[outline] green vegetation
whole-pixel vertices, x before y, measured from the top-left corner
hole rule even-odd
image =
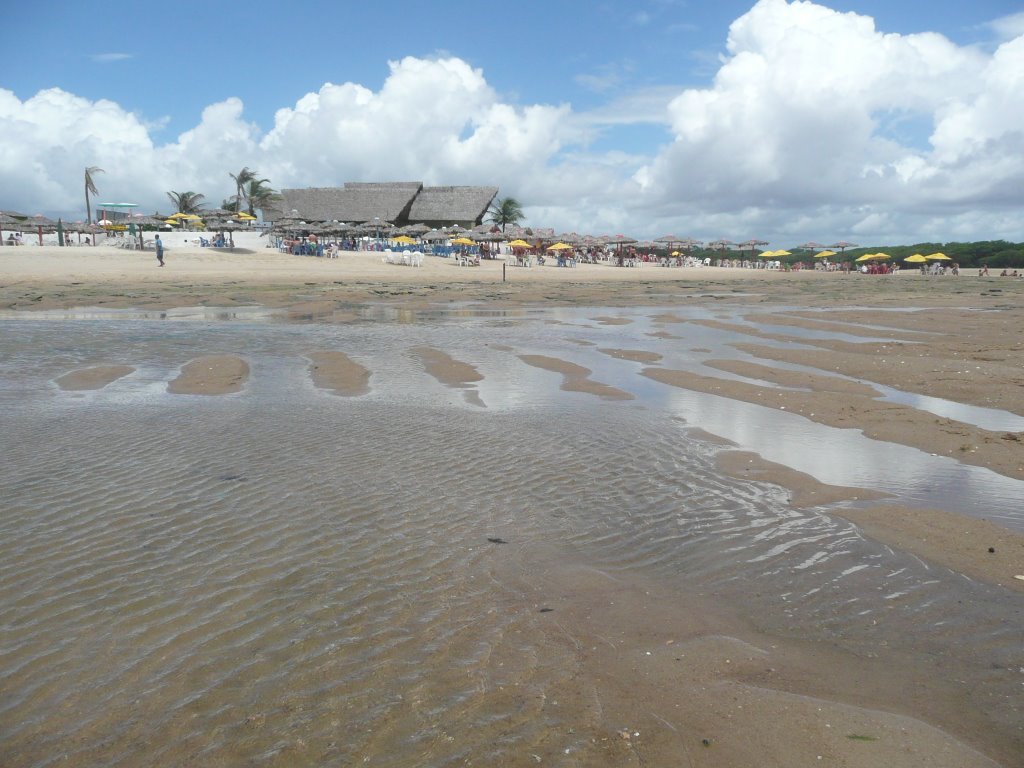
[[[894,264],[914,254],[927,255],[938,252],[943,253],[951,259],[962,267],[968,268],[985,266],[994,267],[1024,267],[1024,243],[1016,243],[1000,240],[999,241],[955,242],[942,243],[934,242],[926,242],[905,246],[884,246],[860,247],[846,251],[842,256],[830,257],[834,261],[851,261],[864,254],[882,252],[891,256]],[[801,258],[793,259],[799,261],[807,261],[810,255],[804,251]]]
[[[235,199],[238,207],[234,210],[241,210],[244,199],[244,189],[247,184],[257,178],[256,172],[245,167],[236,174],[229,173],[229,176],[235,181],[236,187],[236,194]]]
[[[190,191],[182,192],[177,192],[171,191],[166,194],[170,200],[174,205],[177,212],[187,214],[197,214],[201,208],[205,205],[205,197],[203,194]]]
[[[243,194],[247,203],[249,215],[255,216],[255,208],[263,208],[280,197],[269,185],[269,180],[265,179],[254,179],[249,181],[243,190]]]
[[[1015,243],[1003,240],[969,242],[925,242],[904,246],[875,245],[848,249],[827,258],[834,263],[853,262],[862,255],[883,252],[891,257],[890,264],[900,264],[902,268],[917,268],[916,264],[904,264],[903,260],[914,254],[928,255],[939,252],[944,253],[951,260],[942,263],[949,265],[955,262],[962,268],[975,268],[985,266],[992,268],[1024,268],[1024,243]],[[721,258],[734,259],[750,259],[750,252],[697,248],[692,255],[702,258],[709,257],[713,260]],[[791,255],[773,258],[788,266],[797,263],[812,264],[816,261],[813,251],[790,246]]]
[[[92,223],[91,214],[90,193],[94,195],[99,194],[93,178],[95,174],[104,172],[102,168],[93,166],[85,168],[84,176],[85,188],[85,198],[87,210],[87,215],[86,224]]]
[[[508,197],[506,198],[494,201],[488,211],[489,216],[488,221],[492,222],[500,226],[504,233],[507,224],[515,225],[525,218],[522,206],[516,198]]]

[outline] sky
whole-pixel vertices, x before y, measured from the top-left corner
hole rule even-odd
[[[167,191],[199,191],[214,208],[236,191],[229,174],[248,166],[275,189],[339,185],[347,181],[420,181],[429,185],[493,185],[523,205],[527,224],[583,233],[767,241],[772,248],[845,240],[866,245],[1024,238],[1024,3],[1005,0],[716,0],[555,1],[508,4],[469,2],[249,2],[245,4],[108,2],[39,1],[6,7],[0,54],[0,209],[84,219],[84,168],[97,166],[98,201],[138,203],[141,211],[171,213]]]

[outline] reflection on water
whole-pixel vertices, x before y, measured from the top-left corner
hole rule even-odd
[[[792,510],[779,488],[722,476],[715,467],[717,447],[691,437],[695,425],[831,483],[880,488],[907,502],[985,514],[1022,529],[1019,481],[769,409],[663,386],[638,375],[641,365],[601,353],[598,348],[641,349],[662,354],[669,368],[702,359],[694,348],[722,350],[713,331],[688,324],[683,339],[652,339],[652,310],[616,310],[629,325],[602,325],[591,320],[610,311],[560,310],[496,316],[424,315],[336,325],[230,322],[165,323],[141,316],[4,319],[0,347],[4,510],[0,519],[0,691],[0,747],[13,766],[43,766],[60,754],[80,765],[258,764],[276,766],[371,763],[395,765],[517,764],[525,753],[555,758],[599,741],[601,724],[572,654],[544,643],[516,585],[493,577],[489,537],[558,549],[595,567],[656,578],[669,589],[714,593],[764,629],[868,652],[888,647],[948,661],[979,709],[1019,694],[1019,681],[992,672],[1019,664],[1019,633],[1006,619],[1006,592],[965,580],[863,538],[850,524],[816,510]],[[217,353],[242,355],[252,368],[245,391],[228,397],[169,395],[165,386],[191,357]],[[369,395],[337,398],[312,386],[305,353],[338,350],[371,371]],[[561,375],[524,364],[518,354],[555,356],[592,370],[590,379],[631,392],[637,400],[621,403],[559,389]],[[478,369],[480,409],[428,374],[412,349],[428,345]],[[74,368],[127,363],[137,370],[99,391],[63,393],[51,382]]]
[[[53,309],[33,311],[31,315],[34,319],[45,320],[163,320],[186,321],[215,321],[219,322],[241,320],[248,322],[269,320],[280,314],[280,310],[274,310],[259,306],[236,307],[226,308],[195,306],[155,310],[102,308],[98,307],[79,307],[63,309]],[[0,320],[21,320],[25,318],[25,312],[10,310],[0,310]]]
[[[883,385],[868,382],[882,393],[884,400],[901,404],[984,429],[994,431],[1009,431],[1013,432],[1024,431],[1024,416],[999,409],[985,408],[914,393],[905,392]]]

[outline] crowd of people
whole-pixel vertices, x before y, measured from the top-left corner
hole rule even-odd
[[[607,264],[616,266],[635,267],[645,264],[677,268],[711,266],[720,268],[793,271],[808,270],[879,275],[898,273],[901,269],[899,262],[871,261],[858,265],[849,262],[824,259],[814,261],[785,263],[777,259],[766,259],[753,256],[729,257],[725,255],[691,254],[663,255],[630,247],[609,248],[600,246],[581,247],[552,251],[540,246],[525,248],[495,244],[481,243],[471,247],[436,244],[419,246],[428,254],[450,257],[471,256],[477,265],[481,259],[496,259],[506,255],[518,257],[520,262],[571,268],[579,264]],[[343,251],[373,251],[382,252],[392,249],[388,240],[362,237],[322,239],[311,233],[305,236],[275,237],[268,245],[291,255],[335,258]],[[920,273],[926,275],[961,274],[958,262],[931,261],[920,266]],[[1018,270],[1003,269],[999,277],[1024,277]],[[20,234],[12,233],[7,240],[7,244],[21,244]],[[978,276],[989,276],[989,267],[981,266]],[[219,235],[221,242],[203,243],[215,247],[223,244],[223,235]]]

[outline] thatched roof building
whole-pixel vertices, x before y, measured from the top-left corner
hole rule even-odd
[[[443,186],[439,187],[424,187],[413,201],[409,216],[410,222],[421,223],[434,227],[448,226],[454,224],[469,228],[479,225],[498,192],[498,187],[456,186]]]
[[[419,182],[370,183],[349,182],[340,187],[293,189],[281,190],[280,197],[273,205],[262,209],[264,221],[274,222],[291,215],[305,221],[338,221],[354,224],[378,220],[392,222],[398,226],[421,223],[431,227],[446,226],[454,224],[471,227],[480,223],[498,192],[498,187],[451,186],[439,187],[425,187]]]

